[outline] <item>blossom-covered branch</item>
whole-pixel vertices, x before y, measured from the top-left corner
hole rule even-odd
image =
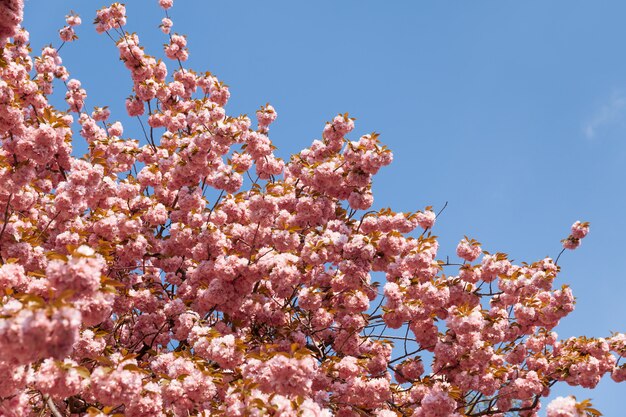
[[[158,1],[166,13],[159,26],[168,39],[162,51],[149,55],[137,35],[126,32],[126,8],[119,2],[96,11],[95,29],[112,39],[133,82],[125,108],[144,133],[142,140],[130,138],[106,106],[87,110],[87,92],[63,64],[59,49],[48,46],[37,56],[30,54],[27,31],[19,27],[23,5],[17,0],[0,4],[0,223],[0,414],[7,416],[74,415],[147,417],[152,416],[375,416],[450,417],[516,414],[533,417],[556,381],[593,389],[606,373],[619,382],[625,380],[626,336],[559,339],[553,328],[575,308],[573,292],[566,285],[554,285],[561,268],[550,258],[516,265],[503,253],[487,253],[475,239],[466,237],[457,245],[458,264],[438,260],[438,240],[431,232],[438,218],[430,206],[410,214],[373,209],[372,178],[393,160],[392,152],[373,133],[350,139],[356,123],[347,113],[335,116],[323,127],[320,138],[287,161],[278,157],[268,134],[279,113],[270,103],[256,111],[256,123],[247,116],[229,116],[225,109],[230,89],[213,74],[184,68],[189,52],[185,36],[173,33],[172,0]],[[548,408],[548,417],[598,415],[588,402],[567,398],[556,399]],[[576,221],[563,247],[573,250],[587,234],[590,225]],[[77,39],[78,16],[70,13],[59,35],[63,43]],[[60,84],[68,108],[55,108],[49,101]],[[72,145],[82,137],[89,149],[82,158],[72,157]]]

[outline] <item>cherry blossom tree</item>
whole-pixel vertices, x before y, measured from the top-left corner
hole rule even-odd
[[[458,262],[438,260],[438,242],[431,232],[437,216],[430,206],[411,214],[372,209],[372,178],[393,156],[374,133],[347,140],[355,126],[348,114],[338,115],[324,126],[320,138],[286,162],[277,157],[268,133],[278,114],[269,103],[256,111],[256,119],[227,115],[224,108],[230,96],[228,87],[210,72],[196,72],[185,66],[189,53],[185,36],[173,32],[172,0],[158,1],[165,14],[160,27],[167,40],[163,60],[147,54],[137,34],[127,33],[125,7],[117,2],[96,12],[95,29],[114,42],[134,84],[125,106],[145,134],[139,140],[124,137],[124,129],[106,107],[86,108],[87,93],[64,65],[58,48],[47,46],[37,56],[30,52],[28,31],[20,27],[23,11],[22,0],[0,2],[0,362],[0,416],[80,415],[145,417],[152,416],[369,416],[386,417],[537,416],[543,399],[557,381],[593,389],[605,373],[618,382],[626,380],[626,368],[619,360],[626,352],[626,335],[559,340],[553,328],[574,309],[574,297],[568,286],[553,287],[560,268],[551,258],[515,265],[503,253],[487,253],[475,239],[465,238],[457,247]],[[547,406],[547,417],[599,416],[588,401],[559,397]],[[575,222],[563,250],[577,248],[590,230],[588,223]],[[71,13],[59,33],[62,44],[74,41],[82,18]],[[72,157],[72,142],[85,140],[89,151],[81,158]],[[56,108],[48,101],[60,88],[67,108]]]

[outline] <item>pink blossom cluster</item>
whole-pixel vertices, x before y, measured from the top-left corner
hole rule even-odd
[[[269,105],[264,106],[256,112],[256,115],[258,122],[259,129],[265,131],[268,129],[269,125],[275,121],[277,117],[277,114],[273,106]]]
[[[117,2],[108,7],[105,7],[97,11],[95,22],[95,28],[98,33],[102,33],[110,30],[114,28],[120,28],[126,24],[126,10],[124,5]]]
[[[12,300],[3,305],[0,323],[0,351],[4,361],[17,364],[28,364],[46,358],[62,359],[71,353],[72,347],[78,336],[78,330],[81,323],[81,313],[73,308],[64,306],[50,309],[42,306],[44,300],[32,295],[28,304],[23,304],[16,300]],[[23,349],[16,349],[15,345],[30,347]]]
[[[344,141],[344,135],[350,132],[354,127],[354,121],[346,114],[336,116],[331,123],[326,124],[323,134],[324,141],[315,140],[310,148],[305,150],[294,156],[285,173],[286,179],[293,179],[314,190],[335,199],[347,200],[351,209],[358,210],[369,209],[373,203],[373,197],[371,193],[371,180],[373,175],[377,173],[380,168],[391,163],[393,157],[391,152],[385,147],[380,145],[377,134],[366,135],[361,137],[358,141]]]
[[[186,61],[188,57],[188,51],[186,46],[187,44],[186,37],[178,34],[174,34],[170,36],[170,42],[165,48],[165,54],[168,58],[181,61]]]
[[[557,397],[547,406],[547,417],[582,417],[597,416],[601,415],[598,411],[592,408],[589,400],[585,400],[581,402],[577,402],[575,397],[571,396],[566,397]]]
[[[71,14],[66,16],[66,26],[59,30],[60,37],[63,42],[70,42],[78,39],[77,35],[75,34],[74,27],[80,25],[82,22],[81,18],[75,14]]]
[[[75,79],[71,79],[67,84],[66,101],[70,107],[70,111],[78,113],[82,111],[86,97],[86,92],[81,86],[81,82]]]
[[[170,34],[171,29],[173,25],[173,23],[171,19],[167,18],[163,18],[159,27],[160,27],[162,32],[165,34]]]
[[[626,335],[617,333],[607,338],[572,338],[560,341],[553,328],[574,309],[575,298],[568,286],[553,286],[560,269],[551,258],[516,265],[505,254],[484,252],[478,241],[465,237],[455,249],[463,264],[439,260],[439,242],[431,232],[438,217],[431,206],[410,214],[373,209],[372,182],[378,171],[394,158],[375,133],[349,139],[356,124],[348,114],[338,115],[324,126],[320,138],[287,161],[277,157],[268,132],[278,113],[269,103],[256,111],[257,127],[247,115],[229,116],[225,109],[231,90],[213,74],[182,67],[188,56],[186,37],[173,33],[163,52],[175,64],[150,55],[136,34],[125,32],[126,8],[117,2],[96,12],[96,31],[118,36],[115,45],[132,82],[125,109],[146,131],[139,139],[104,106],[87,111],[86,90],[68,72],[57,49],[46,46],[38,57],[30,54],[27,31],[20,29],[22,2],[7,1],[0,5],[1,59],[0,82],[0,416],[68,415],[185,416],[193,415],[343,417],[371,416],[461,417],[517,413],[534,417],[555,382],[594,388],[606,373],[618,382],[625,380]],[[595,412],[589,403],[561,397],[548,406],[548,417],[574,417]],[[51,103],[55,78],[66,82],[67,112],[56,109]],[[575,222],[567,242],[579,244],[589,231],[587,223]],[[80,17],[68,15],[61,39],[72,40]],[[158,1],[166,13],[160,28],[170,34],[172,0]],[[81,159],[72,156],[73,140],[86,140],[88,151]]]
[[[159,0],[159,3],[160,7],[166,10],[172,7],[173,5],[173,0]]]
[[[472,262],[476,260],[482,253],[480,245],[477,241],[469,239],[467,237],[459,243],[456,250],[457,255],[461,258],[468,262]]]
[[[571,227],[571,234],[567,238],[562,241],[564,249],[568,249],[573,250],[579,247],[583,238],[588,234],[589,230],[589,222],[584,222],[576,221]]]
[[[23,11],[24,5],[23,0],[7,0],[0,3],[0,43],[4,44],[7,40],[9,38],[14,36],[23,18]]]

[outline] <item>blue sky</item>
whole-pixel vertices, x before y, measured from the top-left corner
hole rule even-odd
[[[562,271],[557,284],[570,283],[578,300],[577,309],[556,329],[562,337],[577,335],[605,336],[616,330],[626,331],[626,272],[621,263],[626,257],[626,56],[624,49],[626,3],[617,0],[597,2],[569,0],[538,1],[410,1],[380,2],[356,0],[302,2],[282,0],[263,2],[179,0],[171,11],[175,32],[188,34],[191,56],[188,65],[198,71],[209,70],[232,87],[229,114],[251,113],[269,101],[280,114],[270,133],[281,157],[287,158],[321,136],[324,123],[338,113],[348,112],[357,119],[352,139],[375,130],[395,154],[394,163],[375,178],[375,206],[411,211],[432,205],[437,209],[449,203],[434,229],[441,243],[440,257],[453,256],[456,244],[465,234],[482,242],[484,250],[505,252],[518,261],[530,261],[559,254],[560,242],[576,219],[591,221],[591,232],[580,249],[561,258]],[[64,46],[61,54],[72,76],[81,80],[88,91],[88,106],[110,105],[114,117],[124,120],[123,99],[131,93],[127,74],[110,39],[96,34],[91,23],[100,1],[70,0],[26,0],[25,23],[36,51],[50,42],[60,45],[56,34],[70,8],[84,17],[77,43]],[[161,46],[167,39],[156,29],[163,15],[155,0],[127,1],[129,31],[137,31],[149,54],[161,55]],[[606,378],[595,392],[558,385],[554,395],[576,394],[579,398],[590,398],[606,416],[622,416],[626,387]],[[126,133],[140,138],[139,125],[125,123]]]

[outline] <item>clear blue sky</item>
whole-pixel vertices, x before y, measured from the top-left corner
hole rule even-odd
[[[375,130],[395,153],[395,161],[375,179],[375,206],[410,211],[450,203],[434,229],[441,238],[441,256],[453,256],[456,243],[465,235],[478,239],[489,252],[503,251],[519,261],[533,261],[546,256],[556,256],[571,224],[577,219],[591,221],[592,230],[580,249],[561,258],[562,273],[557,284],[570,283],[578,300],[577,309],[556,329],[563,338],[575,335],[607,336],[613,330],[626,331],[626,268],[626,148],[626,2],[617,0],[595,1],[560,0],[494,1],[372,1],[362,0],[274,1],[178,0],[170,13],[174,21],[173,31],[188,34],[191,56],[188,66],[198,71],[209,70],[232,87],[229,114],[251,113],[269,101],[280,114],[270,134],[284,159],[320,137],[324,123],[338,113],[348,112],[358,120],[352,139]],[[25,25],[31,33],[33,48],[60,43],[56,34],[70,8],[79,13],[85,22],[78,30],[80,41],[63,47],[62,56],[73,77],[80,79],[88,93],[87,105],[111,106],[114,118],[124,120],[123,99],[131,93],[127,74],[110,39],[97,35],[91,24],[100,1],[70,0],[26,0]],[[129,31],[137,31],[149,54],[159,55],[166,38],[156,29],[163,15],[155,0],[127,1]],[[624,416],[626,384],[617,385],[607,377],[594,392],[560,385],[553,392],[559,395],[574,393],[579,399],[591,397],[606,417]],[[128,122],[125,131],[140,138],[138,125]]]

